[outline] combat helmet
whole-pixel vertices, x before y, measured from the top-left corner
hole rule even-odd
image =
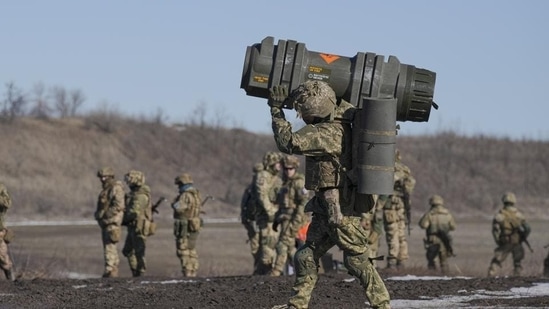
[[[182,175],[176,177],[174,181],[175,184],[178,185],[183,184],[181,185],[188,184],[192,184],[193,182],[191,175],[187,173],[183,173]]]
[[[505,204],[510,204],[512,205],[516,203],[516,198],[514,194],[515,193],[510,192],[506,192],[502,197],[502,202]]]
[[[279,163],[281,159],[279,153],[270,151],[266,153],[263,158],[263,165],[265,169],[276,164],[277,163]]]
[[[302,84],[291,93],[292,99],[293,97],[295,109],[299,117],[304,119],[309,118],[324,118],[332,114],[335,109],[336,100],[336,96],[334,91],[326,82],[314,80],[308,80]]]
[[[135,170],[130,170],[125,176],[125,182],[130,186],[140,186],[144,185],[145,181],[145,177],[143,172]]]
[[[284,157],[282,162],[284,167],[287,168],[293,168],[297,169],[299,167],[300,163],[298,157],[297,157],[293,155],[288,155]]]
[[[429,204],[432,206],[439,205],[443,205],[444,203],[444,202],[443,198],[439,195],[433,195],[429,200]]]
[[[113,168],[109,167],[103,167],[97,171],[97,177],[101,178],[104,177],[113,177],[115,176]]]

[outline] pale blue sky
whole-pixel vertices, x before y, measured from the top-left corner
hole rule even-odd
[[[266,36],[305,43],[308,50],[352,57],[358,52],[371,52],[385,56],[394,55],[403,63],[437,72],[435,100],[440,106],[427,123],[401,123],[401,135],[432,133],[450,129],[462,134],[549,140],[547,91],[549,87],[549,1],[466,0],[462,1],[288,1],[105,1],[35,0],[31,1],[5,1],[0,4],[0,83],[11,81],[24,90],[30,91],[35,83],[82,90],[87,98],[84,108],[89,111],[106,102],[128,115],[154,115],[160,107],[170,122],[180,122],[188,119],[198,104],[206,104],[207,118],[213,120],[226,115],[225,124],[257,132],[270,132],[270,118],[266,100],[246,95],[240,84],[246,47],[259,42]]]

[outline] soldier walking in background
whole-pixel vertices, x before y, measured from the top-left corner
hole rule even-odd
[[[454,255],[452,240],[450,232],[455,230],[456,224],[452,214],[443,206],[444,202],[442,197],[438,195],[434,195],[428,200],[431,207],[420,219],[419,224],[421,228],[426,230],[426,236],[424,239],[424,243],[426,251],[426,256],[428,263],[428,269],[432,270],[436,270],[435,259],[438,257],[442,273],[447,273],[449,269],[448,258]]]
[[[495,276],[498,268],[501,268],[501,264],[511,252],[512,255],[514,271],[513,276],[520,276],[522,268],[521,263],[524,257],[524,249],[521,243],[525,242],[529,246],[527,239],[531,231],[530,225],[526,221],[524,216],[516,207],[516,198],[513,193],[507,192],[502,197],[503,206],[494,217],[492,225],[492,234],[497,246],[494,252],[494,256],[490,264],[488,272],[489,277]]]
[[[0,267],[4,272],[6,279],[13,281],[15,280],[15,275],[13,271],[13,262],[10,257],[8,245],[12,240],[14,235],[12,230],[8,229],[5,224],[5,217],[8,210],[12,206],[12,201],[11,197],[4,184],[0,183]]]
[[[180,261],[181,269],[183,276],[188,277],[196,277],[199,266],[198,255],[196,247],[199,232],[202,226],[202,221],[200,217],[202,198],[200,192],[193,185],[193,181],[191,175],[187,173],[185,173],[175,178],[174,182],[178,189],[178,194],[173,201],[171,205],[173,210],[174,226],[174,232],[176,247],[176,254]]]
[[[105,263],[103,276],[104,278],[113,277],[118,277],[119,258],[117,244],[120,240],[121,236],[121,226],[125,207],[124,194],[125,196],[123,185],[121,181],[115,180],[114,170],[110,167],[104,167],[97,172],[97,176],[100,180],[102,184],[102,189],[98,196],[97,207],[94,217],[97,221],[101,231],[104,254],[104,259]]]
[[[356,108],[346,101],[337,99],[333,90],[326,82],[310,80],[300,85],[288,98],[287,89],[283,86],[272,87],[269,102],[274,138],[278,148],[284,153],[305,155],[306,161],[305,187],[315,192],[314,197],[305,205],[305,211],[311,211],[313,215],[307,234],[306,243],[298,249],[295,255],[296,280],[292,289],[292,295],[287,304],[272,308],[307,308],[314,288],[318,280],[319,259],[336,244],[343,252],[344,264],[349,273],[359,280],[365,294],[373,308],[390,308],[390,296],[381,277],[369,259],[369,250],[366,233],[361,224],[361,210],[354,209],[356,205],[375,207],[373,195],[359,195],[345,172],[352,169],[352,128],[351,124]],[[293,106],[307,125],[293,133],[291,123],[286,120],[282,109],[284,105]],[[355,199],[366,198],[363,205]]]
[[[140,171],[132,170],[125,175],[125,181],[131,190],[126,197],[126,207],[123,219],[123,225],[127,226],[127,235],[122,252],[125,257],[127,257],[132,274],[135,277],[142,276],[146,271],[146,260],[145,256],[146,242],[147,237],[155,232],[151,229],[152,217],[152,208],[150,187],[145,184],[145,175]]]
[[[258,171],[264,170],[263,163],[256,163],[253,168],[253,175],[251,183],[245,188],[241,201],[241,210],[240,214],[241,222],[246,229],[248,238],[247,242],[249,243],[251,252],[253,259],[253,273],[256,273],[259,262],[259,256],[258,252],[259,248],[259,234],[255,220],[257,206],[256,193],[254,193],[256,180]]]
[[[308,190],[304,188],[305,182],[305,178],[303,174],[296,171],[299,166],[299,160],[296,156],[290,155],[286,155],[282,161],[283,173],[282,179],[283,183],[281,188],[278,192],[277,203],[279,207],[273,228],[280,233],[276,247],[276,257],[273,268],[270,274],[272,276],[280,276],[284,271],[288,259],[293,266],[293,260],[296,249],[295,244],[298,231],[306,222],[304,210],[305,205],[308,200]]]
[[[267,152],[264,156],[263,160],[264,170],[258,172],[255,184],[255,190],[257,203],[256,216],[256,223],[260,232],[259,241],[259,263],[255,274],[262,275],[266,275],[270,273],[276,254],[275,248],[278,238],[278,233],[273,230],[273,224],[278,207],[276,201],[278,191],[282,184],[281,178],[279,174],[281,167],[280,163],[281,159],[280,153],[272,152]]]
[[[394,194],[387,196],[380,196],[377,202],[382,204],[375,207],[383,207],[383,223],[388,247],[387,268],[391,269],[395,267],[399,268],[404,268],[405,261],[409,258],[408,251],[408,245],[406,237],[406,226],[410,227],[411,202],[410,197],[415,185],[415,179],[412,175],[409,167],[402,163],[400,153],[397,149],[396,156],[394,181]]]

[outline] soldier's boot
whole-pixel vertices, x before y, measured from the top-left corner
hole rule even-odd
[[[140,271],[136,270],[132,270],[132,276],[135,277],[140,277],[142,274]]]
[[[105,278],[113,278],[118,277],[118,270],[119,269],[115,268],[109,271],[105,271],[105,272],[102,277]]]
[[[513,273],[513,276],[520,277],[521,275],[522,267],[519,265],[515,265]]]
[[[14,275],[11,269],[6,269],[8,270],[4,270],[5,275],[6,279],[10,281],[14,281],[15,279]]]
[[[498,267],[499,267],[499,263],[492,261],[489,267],[488,272],[488,277],[492,277],[496,276]]]
[[[396,267],[397,262],[395,258],[387,258],[387,262],[386,269],[390,270],[394,270]]]
[[[405,261],[403,260],[397,260],[396,264],[396,268],[399,270],[401,270],[405,269]]]
[[[543,276],[548,277],[549,277],[549,258],[548,256],[545,260],[544,258],[544,267]]]
[[[282,272],[276,269],[272,269],[270,273],[269,272],[269,276],[273,277],[277,277],[282,275]]]

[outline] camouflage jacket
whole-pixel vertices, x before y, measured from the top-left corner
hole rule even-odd
[[[276,202],[277,198],[277,194],[282,184],[282,181],[280,177],[275,171],[264,170],[258,172],[255,181],[254,189],[255,199],[257,203],[256,216],[259,218],[265,219],[270,222],[274,222],[274,216],[278,209]]]
[[[189,220],[200,216],[201,204],[202,199],[199,190],[191,186],[187,188],[176,197],[172,203],[173,213],[173,218],[179,220]]]
[[[421,228],[426,230],[427,236],[436,235],[440,233],[447,233],[451,231],[455,230],[456,226],[455,220],[452,215],[448,210],[448,209],[441,205],[436,205],[431,207],[431,209],[422,216],[419,222],[419,225]]]
[[[521,238],[527,238],[530,232],[530,226],[526,221],[524,215],[514,206],[510,205],[506,205],[494,216],[492,228],[492,234],[495,241],[498,245],[505,244],[518,244],[521,242]]]
[[[279,208],[279,214],[283,216],[281,219],[290,220],[297,223],[304,221],[304,211],[305,205],[308,200],[308,191],[303,184],[305,184],[304,175],[297,172],[292,177],[284,180],[282,186],[278,192],[277,201]]]
[[[12,203],[12,200],[10,195],[5,186],[5,185],[0,183],[0,231],[1,231],[6,228],[5,223],[5,216],[7,212],[7,210],[11,207]]]
[[[97,208],[95,214],[95,218],[100,226],[106,226],[112,224],[121,225],[125,208],[124,191],[122,182],[112,179],[105,182],[102,190],[99,194],[97,202]]]
[[[310,190],[318,190],[324,188],[337,187],[341,187],[346,176],[346,170],[351,170],[352,158],[351,135],[352,133],[350,120],[344,120],[341,116],[354,107],[349,103],[342,100],[334,113],[334,119],[315,124],[308,124],[296,132],[292,132],[292,125],[286,120],[282,111],[275,108],[271,109],[272,119],[272,127],[276,144],[279,150],[285,153],[292,154],[304,155],[306,159],[305,187]]]
[[[127,194],[125,198],[126,202],[126,207],[124,212],[123,223],[126,225],[131,226],[136,225],[138,221],[147,220],[152,220],[152,206],[150,188],[146,185],[142,185],[144,186],[134,188]]]

